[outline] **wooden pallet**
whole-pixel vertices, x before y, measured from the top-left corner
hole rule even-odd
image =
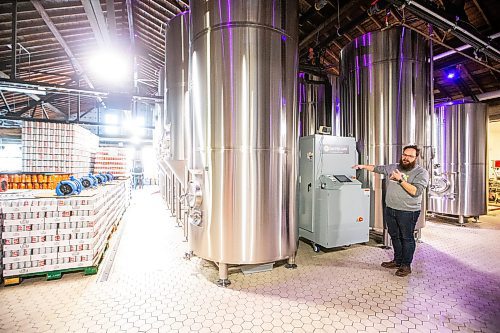
[[[107,241],[104,249],[98,257],[94,265],[85,267],[78,267],[52,271],[24,274],[17,276],[8,277],[4,277],[4,286],[19,285],[23,279],[35,277],[46,277],[46,281],[57,280],[62,278],[63,274],[69,273],[82,272],[86,275],[93,275],[97,274],[99,266],[103,260],[105,252],[108,248],[109,244]]]
[[[4,277],[4,286],[17,285],[21,283],[23,279],[27,278],[36,277],[46,277],[47,282],[48,281],[61,279],[63,274],[67,273],[82,272],[86,275],[93,275],[97,274],[99,266],[104,258],[104,255],[109,247],[109,242],[115,232],[116,232],[121,221],[122,216],[117,220],[119,221],[114,222],[110,229],[110,232],[107,238],[106,242],[104,246],[104,250],[99,254],[98,258],[92,266],[72,268],[53,271],[24,274],[17,276],[8,277]]]

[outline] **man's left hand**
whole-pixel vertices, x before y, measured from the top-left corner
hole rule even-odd
[[[398,181],[402,179],[402,173],[398,170],[397,169],[395,170],[391,173],[390,178],[391,180]]]

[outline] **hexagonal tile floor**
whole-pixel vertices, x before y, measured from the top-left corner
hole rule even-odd
[[[213,264],[199,258],[183,259],[188,244],[183,241],[183,229],[177,227],[154,188],[147,188],[135,193],[133,202],[112,242],[98,275],[85,277],[78,273],[68,274],[58,281],[46,281],[41,278],[27,279],[20,286],[0,287],[0,332],[375,332],[500,332],[500,217],[495,215],[482,217],[479,223],[462,227],[443,223],[429,222],[422,232],[423,242],[418,244],[412,274],[404,278],[394,277],[394,271],[380,267],[380,262],[391,258],[391,252],[373,244],[352,246],[345,249],[314,253],[308,244],[300,242],[297,260],[298,270],[288,270],[280,263],[271,271],[245,275],[235,269],[230,270],[231,286],[219,289],[213,282],[217,279],[217,269]]]

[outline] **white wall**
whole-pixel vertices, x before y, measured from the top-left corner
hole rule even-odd
[[[22,171],[22,148],[21,144],[0,144],[0,174],[2,170],[8,172],[17,171]]]
[[[490,168],[490,177],[492,177],[491,160],[500,160],[500,120],[495,122],[489,122],[488,144],[489,156],[488,156]]]

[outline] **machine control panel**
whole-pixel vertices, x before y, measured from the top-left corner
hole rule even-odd
[[[361,182],[360,182],[354,177],[349,177],[345,175],[322,175],[319,177],[321,189],[338,189],[342,187],[343,186],[350,186],[354,185],[361,186]]]

